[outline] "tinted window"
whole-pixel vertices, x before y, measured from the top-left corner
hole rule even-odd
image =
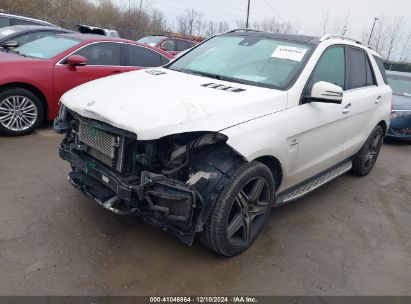
[[[316,83],[316,82],[323,81],[332,83],[341,87],[344,89],[345,87],[345,54],[344,47],[333,47],[326,50],[321,57],[314,70],[312,77],[310,81],[310,87]]]
[[[161,57],[163,57],[158,53],[156,52],[146,48],[127,44],[126,47],[128,55],[128,59],[127,66],[150,67],[157,67],[163,65],[162,61]]]
[[[0,28],[3,27],[9,26],[10,24],[10,19],[6,17],[0,17]]]
[[[162,42],[160,46],[163,50],[170,51],[176,51],[176,45],[174,40],[166,40]]]
[[[101,65],[106,66],[110,65],[115,66],[121,66],[121,44],[117,43],[101,42],[103,43],[97,43],[91,44],[81,49],[74,54],[82,56],[87,59],[87,65]]]
[[[388,84],[388,81],[386,72],[383,61],[380,57],[374,56],[373,56],[378,66],[380,72],[382,76],[385,83],[386,84]]]
[[[176,50],[179,51],[183,51],[189,48],[189,46],[187,42],[185,41],[180,40],[176,40]]]
[[[367,85],[376,85],[375,79],[372,67],[371,66],[368,56],[366,54],[366,69]]]
[[[366,55],[364,51],[359,49],[351,48],[349,50],[349,55],[350,77],[350,81],[349,88],[352,89],[367,86],[367,66]]]
[[[14,25],[39,25],[38,23],[24,20],[22,19],[11,19],[11,24]]]

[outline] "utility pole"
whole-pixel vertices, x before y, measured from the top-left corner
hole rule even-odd
[[[376,22],[377,21],[380,19],[376,17],[374,17],[374,21],[371,32],[369,37],[368,44],[369,46],[371,41],[371,40],[373,33]]]
[[[250,0],[248,0],[247,14],[246,23],[246,28],[250,27],[249,26],[249,19],[250,5]]]

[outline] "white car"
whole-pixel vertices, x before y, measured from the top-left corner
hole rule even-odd
[[[60,114],[54,125],[57,132],[66,134],[59,151],[62,158],[70,162],[73,169],[69,174],[69,180],[73,185],[93,198],[104,207],[118,214],[138,214],[146,221],[171,233],[187,244],[191,244],[197,232],[206,246],[221,255],[230,256],[239,254],[248,248],[258,236],[270,213],[270,209],[300,197],[342,174],[349,171],[358,176],[365,176],[371,171],[377,159],[383,138],[389,126],[392,92],[387,84],[381,56],[362,44],[344,37],[328,35],[321,38],[291,35],[282,35],[246,30],[234,30],[208,39],[164,67],[126,73],[90,82],[71,90],[62,97]]]

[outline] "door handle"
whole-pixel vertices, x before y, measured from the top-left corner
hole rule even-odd
[[[375,101],[375,104],[377,104],[381,102],[382,101],[382,97],[380,96],[378,96]]]
[[[110,73],[114,74],[118,74],[122,72],[123,71],[117,70],[115,70]]]
[[[351,108],[352,108],[352,104],[350,103],[348,104],[344,107],[344,108],[342,112],[344,114],[348,114],[346,113],[350,112]]]

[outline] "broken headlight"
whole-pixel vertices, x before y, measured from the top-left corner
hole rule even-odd
[[[391,119],[397,119],[405,117],[411,117],[411,111],[407,110],[393,110],[391,114]]]

